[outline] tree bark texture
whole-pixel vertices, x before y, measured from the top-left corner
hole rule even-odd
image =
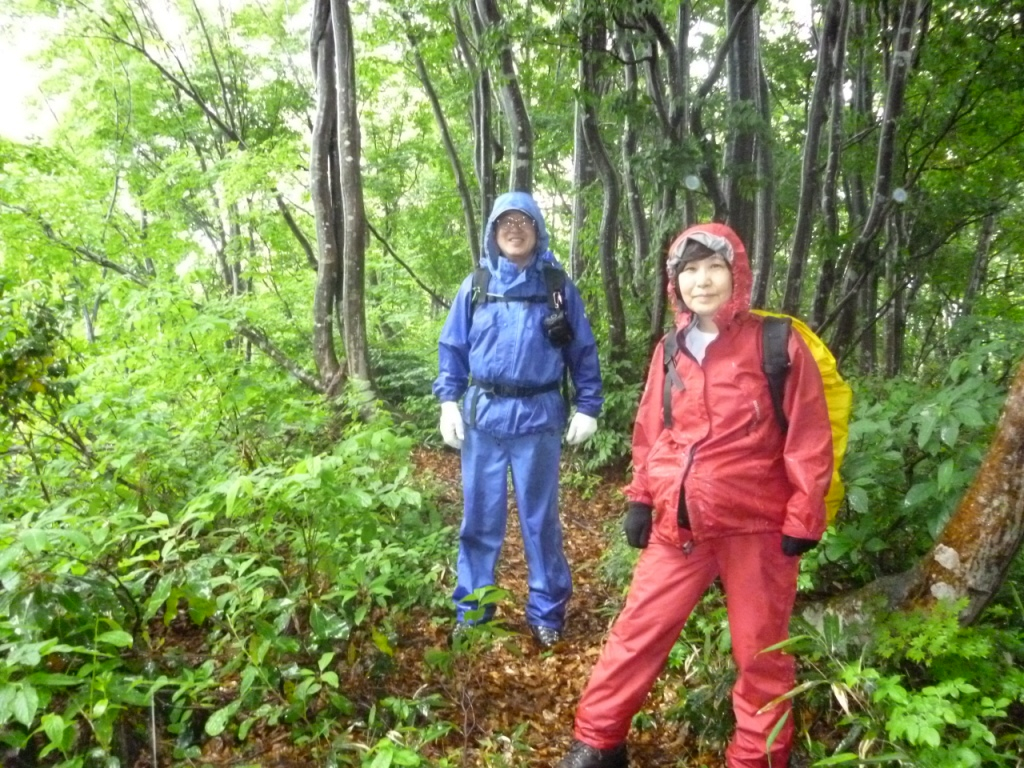
[[[773,144],[768,131],[764,131],[757,138],[755,153],[759,181],[755,201],[756,217],[754,242],[747,245],[751,252],[754,270],[752,296],[752,306],[758,308],[768,308],[768,289],[774,264],[777,221],[774,153]],[[759,60],[759,96],[758,107],[764,126],[771,126],[771,107],[767,78],[764,71],[763,62]]]
[[[337,117],[337,93],[335,79],[335,49],[330,17],[330,0],[315,0],[310,39],[311,56],[317,85],[317,104],[312,133],[310,164],[310,188],[317,238],[317,272],[313,300],[313,357],[320,375],[321,390],[326,389],[327,383],[339,380],[339,364],[334,344],[333,316],[340,263],[338,241],[333,212],[334,205],[330,166],[331,144]]]
[[[492,208],[496,193],[494,162],[496,143],[493,135],[491,102],[492,98],[491,81],[486,67],[478,59],[479,44],[475,48],[470,35],[466,30],[457,6],[452,5],[452,14],[459,48],[474,82],[470,110],[474,140],[474,164],[478,187],[480,218],[486,221]],[[484,27],[480,19],[475,0],[469,0],[469,14],[473,32],[472,38],[478,41],[482,40]]]
[[[836,79],[836,47],[841,44],[842,38],[840,34],[843,0],[828,0],[823,16],[819,38],[819,46],[815,80],[807,115],[807,126],[802,154],[800,189],[783,303],[783,312],[799,316],[804,271],[809,256],[818,188],[819,154],[821,134],[826,123],[827,111],[833,92],[833,84]]]
[[[496,43],[498,71],[492,74],[498,83],[499,99],[509,130],[511,140],[510,167],[508,190],[533,192],[533,135],[529,115],[521,89],[510,44],[502,27],[503,21],[496,0],[475,0],[479,15],[485,26],[485,34],[492,37]]]
[[[918,606],[928,606],[940,600],[966,600],[967,604],[960,616],[963,625],[974,622],[997,593],[1024,541],[1024,364],[1020,364],[1012,383],[992,442],[976,477],[929,553],[910,571],[880,579],[855,592],[846,594],[824,606],[812,606],[807,612],[812,621],[824,609],[858,622],[868,619],[874,611],[906,610]]]
[[[728,222],[748,248],[755,244],[757,167],[755,155],[757,130],[753,118],[761,113],[757,107],[759,96],[759,72],[758,61],[759,39],[759,17],[756,7],[748,8],[748,0],[727,0],[726,6],[729,31],[736,27],[735,39],[728,52],[728,87],[730,111],[736,118],[727,138],[725,157],[726,190]]]
[[[965,292],[961,310],[961,316],[967,316],[972,313],[978,296],[982,294],[987,274],[992,242],[995,234],[995,214],[989,213],[982,222],[968,283]]]
[[[584,120],[582,104],[577,100],[575,108],[573,156],[573,196],[572,229],[570,241],[570,275],[575,281],[582,275],[585,267],[585,260],[583,252],[583,232],[589,214],[586,198],[586,190],[597,178],[596,171],[585,139],[583,124]]]
[[[352,377],[369,382],[370,372],[364,300],[365,272],[366,221],[363,196],[361,166],[361,139],[356,103],[356,73],[351,18],[348,0],[331,0],[331,17],[336,49],[338,106],[338,148],[340,160],[341,195],[344,218],[343,249],[343,288],[341,296],[342,313],[346,320],[344,332],[348,374]]]
[[[634,157],[638,149],[639,135],[635,121],[627,111],[624,121],[621,145],[621,158],[626,199],[633,242],[632,267],[632,287],[635,293],[644,296],[649,289],[648,283],[650,239],[642,194],[634,168]],[[638,77],[633,46],[620,31],[617,46],[624,61],[625,97],[630,105],[636,105],[638,96]]]
[[[612,164],[600,133],[596,107],[592,100],[585,100],[582,109],[583,131],[587,146],[602,184],[603,198],[602,217],[598,247],[602,278],[605,294],[609,329],[610,359],[622,360],[627,358],[626,322],[621,296],[616,257],[618,229],[618,213],[621,201],[620,184],[616,170]],[[604,53],[607,42],[607,31],[597,14],[585,14],[582,22],[585,26],[581,33],[582,53],[582,82],[585,93],[598,93],[598,57]]]
[[[874,269],[877,263],[875,239],[891,206],[892,179],[896,153],[897,124],[905,106],[905,94],[911,66],[914,59],[915,36],[920,0],[903,0],[894,35],[884,108],[880,127],[871,199],[863,224],[853,245],[844,280],[842,294],[833,314],[841,314],[832,342],[833,349],[841,356],[852,342],[857,315],[856,293],[866,282],[867,273]]]

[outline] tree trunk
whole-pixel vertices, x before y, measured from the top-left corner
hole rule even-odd
[[[585,139],[583,124],[584,118],[581,104],[577,101],[575,108],[573,156],[573,196],[572,227],[570,241],[570,276],[575,280],[581,276],[585,267],[583,251],[583,230],[589,214],[585,198],[586,190],[596,179],[594,164]]]
[[[775,174],[773,143],[767,130],[758,136],[755,149],[759,182],[756,195],[755,241],[748,244],[754,265],[752,297],[752,307],[767,308],[768,289],[774,264],[775,237],[777,225]],[[765,127],[771,126],[771,106],[767,78],[764,71],[763,62],[759,60],[758,69],[759,90],[758,109]]]
[[[880,129],[873,182],[873,194],[863,225],[853,246],[843,287],[843,295],[833,314],[842,315],[833,338],[833,346],[839,355],[843,354],[852,341],[858,305],[853,300],[857,293],[857,285],[863,285],[867,276],[875,267],[877,259],[872,257],[874,239],[881,228],[891,205],[892,177],[895,163],[897,123],[904,109],[906,88],[914,55],[915,41],[914,33],[921,0],[904,0],[896,25],[887,86],[887,91]]]
[[[310,38],[311,55],[317,86],[317,106],[312,133],[310,167],[311,200],[317,232],[317,273],[313,301],[313,357],[319,373],[322,390],[326,390],[332,383],[340,380],[341,372],[334,345],[333,316],[339,267],[338,242],[334,218],[330,163],[331,146],[337,114],[337,93],[335,83],[335,53],[334,38],[330,23],[330,0],[315,0]]]
[[[598,250],[605,296],[609,329],[610,359],[623,361],[628,356],[625,319],[617,271],[616,248],[618,233],[618,214],[621,198],[619,179],[609,157],[600,133],[596,108],[592,100],[585,99],[582,106],[583,130],[589,152],[594,161],[597,173],[602,182],[603,204]],[[580,37],[582,45],[581,83],[584,95],[599,93],[597,69],[598,56],[603,55],[607,41],[607,32],[599,13],[584,12],[581,16],[582,29]]]
[[[361,157],[361,141],[356,102],[356,73],[349,0],[331,0],[331,17],[335,40],[337,65],[338,119],[338,145],[340,161],[341,195],[344,218],[343,249],[343,289],[341,297],[342,312],[345,318],[345,344],[348,374],[352,377],[368,382],[370,374],[364,300],[366,224],[360,163]]]
[[[533,191],[533,136],[529,116],[519,83],[511,48],[503,27],[503,20],[495,0],[474,0],[482,22],[496,35],[499,40],[497,54],[500,71],[496,77],[499,84],[499,100],[508,125],[512,145],[508,191]]]
[[[1024,367],[1023,363],[1018,368],[1003,409],[993,441],[973,482],[948,523],[927,555],[910,571],[876,581],[857,591],[843,596],[828,604],[825,609],[853,619],[863,619],[876,610],[889,611],[933,604],[939,600],[968,600],[960,617],[963,624],[973,623],[999,590],[1024,541]]]
[[[849,30],[849,0],[841,0],[840,24],[833,53],[833,73],[829,119],[829,139],[827,157],[821,191],[821,204],[825,236],[820,248],[820,269],[810,315],[810,325],[818,329],[824,320],[830,298],[835,285],[838,261],[839,225],[838,205],[839,189],[839,174],[844,135],[844,89],[846,81],[844,77]]]
[[[995,231],[995,213],[990,213],[984,218],[979,235],[968,283],[965,292],[960,314],[962,316],[968,316],[973,312],[974,304],[978,296],[983,293],[991,251],[991,246]]]
[[[495,199],[496,187],[494,168],[494,149],[496,145],[492,134],[491,85],[486,67],[478,61],[469,35],[465,30],[459,10],[453,4],[452,15],[460,50],[474,81],[471,104],[471,113],[474,142],[474,163],[477,179],[481,218],[486,221]],[[480,40],[483,35],[483,26],[474,0],[469,0],[470,17],[475,37]]]
[[[743,243],[749,247],[756,241],[756,217],[755,193],[757,182],[757,167],[755,154],[757,130],[749,116],[759,114],[757,106],[759,99],[759,17],[756,8],[747,9],[748,0],[726,0],[728,25],[731,33],[733,27],[737,28],[735,39],[728,52],[728,85],[730,112],[734,115],[746,115],[746,119],[738,119],[727,140],[725,163],[727,183],[726,195],[729,224],[739,236]]]
[[[808,110],[807,127],[803,145],[799,195],[782,310],[794,315],[799,315],[804,270],[809,256],[818,187],[818,173],[820,140],[836,75],[836,50],[843,40],[840,34],[843,0],[828,0],[822,20],[814,85]]]

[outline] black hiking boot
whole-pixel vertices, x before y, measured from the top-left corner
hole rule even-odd
[[[535,641],[544,649],[549,649],[553,647],[562,640],[562,632],[553,628],[536,625],[530,625],[530,631]]]
[[[578,740],[574,740],[568,752],[557,765],[556,768],[627,768],[628,764],[627,749],[625,742],[611,749],[598,749]]]

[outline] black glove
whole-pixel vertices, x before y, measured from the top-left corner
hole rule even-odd
[[[800,538],[783,535],[781,542],[782,551],[787,557],[800,556],[814,548],[818,544],[817,540]]]
[[[637,502],[630,502],[624,522],[624,529],[628,543],[631,547],[644,549],[648,546],[652,525],[652,506]]]

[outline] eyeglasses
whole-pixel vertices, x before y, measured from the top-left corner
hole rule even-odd
[[[501,216],[495,223],[496,229],[516,229],[533,228],[535,224],[533,219],[524,215],[513,215]]]

